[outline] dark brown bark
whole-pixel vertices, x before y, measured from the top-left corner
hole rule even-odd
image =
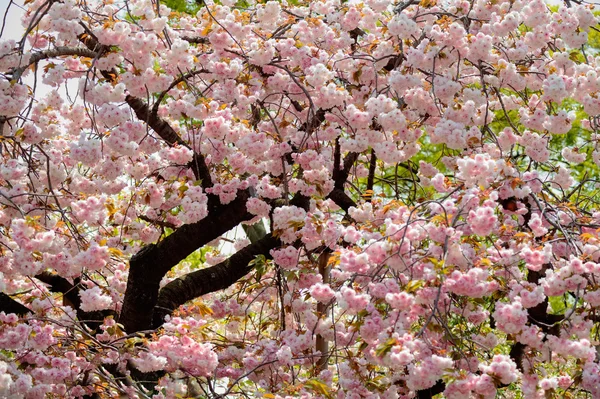
[[[248,191],[239,192],[237,200],[225,206],[221,205],[215,196],[209,195],[209,216],[197,223],[183,226],[157,244],[151,244],[141,249],[130,261],[130,270],[120,320],[128,333],[150,329],[153,324],[152,319],[158,319],[162,324],[162,315],[153,316],[157,302],[160,281],[170,269],[193,252],[236,226],[241,222],[252,217],[246,210],[245,204],[248,197]],[[247,263],[258,254],[268,255],[269,250],[275,247],[280,242],[268,236],[251,245],[257,252],[249,248],[241,251],[222,264],[206,270],[215,270],[206,281],[211,281],[212,276],[219,276],[219,284],[209,283],[210,292],[227,287],[232,284],[247,273]],[[128,95],[125,100],[139,120],[143,121],[151,128],[170,146],[180,145],[190,148],[174,129],[140,98]],[[197,179],[202,180],[202,187],[211,187],[213,183],[204,156],[199,153],[194,153],[194,157],[188,166],[192,169]],[[199,288],[189,290],[185,283],[181,285],[182,293],[172,289],[180,279],[161,292],[161,298],[166,298],[168,293],[171,298],[187,298],[181,303],[206,293],[206,282],[201,282]],[[92,32],[87,32],[79,38],[87,48],[101,54],[109,49],[100,44]],[[342,192],[334,195],[346,207],[351,201],[348,197],[343,195],[343,186],[348,175],[349,170],[357,155],[351,155],[352,159],[350,165],[345,161],[343,173],[335,178],[341,183]],[[319,111],[299,129],[310,133],[325,120],[325,109]],[[101,71],[103,77],[111,82],[116,75],[116,71]],[[183,279],[187,281],[192,281],[201,274],[192,273]],[[203,43],[204,39],[184,38],[193,43]],[[307,207],[308,199],[294,198],[302,202],[299,206]],[[192,293],[199,293],[193,297],[188,297]],[[253,254],[247,261],[248,254]]]
[[[527,309],[528,318],[531,323],[541,328],[544,333],[558,336],[560,332],[560,326],[559,322],[565,317],[562,315],[554,315],[547,312],[549,302],[547,296],[544,301],[534,307]],[[523,372],[524,362],[527,346],[519,342],[514,342],[509,353],[509,357],[514,361],[520,371]],[[544,276],[547,269],[551,267],[551,264],[544,264],[540,271],[528,270],[527,282],[535,284],[539,284],[539,279]],[[503,385],[499,387],[504,387],[507,385]],[[542,339],[545,341],[546,337]]]
[[[146,246],[130,259],[130,270],[120,321],[128,333],[150,329],[152,325],[153,309],[157,302],[160,281],[169,270],[194,251],[230,230],[243,221],[250,219],[254,216],[248,213],[245,206],[248,196],[247,191],[240,191],[237,198],[229,204],[220,206],[209,214],[206,218],[194,224],[184,225],[158,243]]]
[[[347,181],[351,169],[358,158],[358,153],[348,153],[343,160],[343,165],[340,169],[340,147],[337,139],[336,142],[334,157],[334,169],[332,177],[334,181],[334,188],[327,198],[333,201],[347,213],[349,208],[357,205],[345,192],[344,187]]]
[[[367,182],[367,190],[373,190],[374,184],[374,180],[376,169],[376,163],[377,159],[375,151],[372,148],[371,153],[371,155],[369,168],[369,172]],[[369,201],[370,203],[370,198]]]
[[[445,389],[445,384],[442,380],[438,380],[434,386],[430,388],[422,390],[417,391],[417,398],[420,399],[431,399],[436,395],[443,392]]]
[[[516,365],[519,370],[523,370],[523,361],[525,353],[526,346],[523,344],[519,342],[515,342],[511,347],[511,349],[509,353],[509,357],[514,361]]]
[[[23,316],[27,314],[32,312],[31,310],[22,304],[13,299],[8,295],[4,293],[0,293],[0,310],[8,314],[10,313],[14,313],[18,315]]]
[[[387,63],[383,68],[384,70],[388,71],[388,72],[393,70],[398,66],[401,64],[401,60],[402,60],[401,56],[392,56]]]
[[[324,122],[326,113],[326,112],[330,110],[319,109],[312,118],[311,118],[305,123],[300,126],[298,130],[300,131],[304,131],[309,134],[311,134]]]
[[[319,372],[323,370],[327,367],[329,359],[329,343],[327,339],[321,335],[317,333],[315,349],[321,353],[320,357],[318,358],[316,368]],[[328,263],[332,252],[327,246],[319,256],[318,261],[318,267],[319,273],[322,277],[323,284],[328,284],[330,280],[330,272],[331,268]],[[320,301],[317,305],[317,314],[319,318],[327,318],[327,312],[328,306]]]
[[[267,259],[271,258],[269,251],[281,245],[280,240],[269,234],[256,242],[242,249],[234,254],[226,260],[214,266],[187,274],[169,283],[160,290],[154,314],[153,328],[159,327],[164,321],[164,317],[170,314],[181,305],[188,301],[206,294],[227,288],[249,273],[253,268],[248,264],[258,255],[264,255]]]
[[[348,212],[348,209],[353,206],[355,207],[356,203],[347,195],[343,189],[338,188],[334,188],[334,189],[327,197],[336,203],[336,204],[346,212]]]
[[[271,234],[268,234],[234,254],[226,260],[214,266],[187,274],[169,283],[160,290],[152,318],[152,328],[158,328],[164,321],[164,317],[170,314],[178,307],[186,302],[206,294],[227,288],[249,273],[253,269],[248,264],[258,255],[262,255],[271,260],[270,250],[276,248],[282,244],[280,240]],[[289,203],[308,211],[310,203],[309,198],[297,193]]]
[[[72,307],[79,312],[79,309],[81,301],[79,295],[79,289],[68,281],[68,280],[56,274],[54,274],[48,271],[45,271],[35,276],[36,278],[49,286],[50,291],[64,294],[63,295],[63,303]]]
[[[152,112],[147,104],[139,98],[128,95],[125,100],[139,119],[145,122],[167,143],[171,146],[180,145],[189,148],[188,144],[184,141],[166,121]],[[203,155],[199,153],[194,153],[194,158],[189,165],[192,169],[197,179],[202,180],[202,186],[207,187],[212,186],[212,181],[209,170],[207,166]]]
[[[181,39],[193,44],[206,44],[210,43],[208,39],[208,38],[201,37],[197,37],[183,36]]]
[[[548,297],[545,297],[544,301],[537,305],[528,309],[527,311],[530,322],[535,325],[541,328],[544,333],[558,336],[560,331],[560,326],[559,321],[563,320],[564,316],[560,315],[548,314],[547,311],[549,303]],[[540,271],[528,270],[527,282],[539,285],[539,279],[545,276],[546,272],[553,265],[545,263]]]
[[[343,190],[345,184],[348,178],[351,169],[354,164],[358,158],[358,153],[351,152],[346,155],[343,162],[343,167],[340,169],[338,164],[334,165],[333,178],[336,188],[339,188]]]
[[[46,271],[34,276],[39,280],[47,284],[50,291],[63,294],[63,305],[70,306],[76,311],[78,320],[90,330],[93,331],[97,330],[107,316],[114,316],[115,312],[109,309],[100,311],[86,312],[80,308],[81,300],[79,293],[79,279],[75,279],[75,284],[71,284],[68,280],[56,274]]]

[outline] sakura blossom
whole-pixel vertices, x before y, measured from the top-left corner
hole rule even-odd
[[[222,398],[391,398],[599,397],[600,217],[597,201],[600,188],[600,74],[598,9],[584,1],[383,0],[315,1],[33,0],[8,4],[0,32],[0,398]]]

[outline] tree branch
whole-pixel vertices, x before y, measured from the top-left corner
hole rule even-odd
[[[48,288],[53,292],[62,293],[63,295],[63,305],[71,306],[77,313],[78,320],[92,331],[97,330],[103,322],[105,317],[116,314],[113,310],[92,311],[90,312],[83,311],[80,307],[81,303],[81,299],[79,295],[79,279],[75,279],[75,284],[71,284],[68,280],[56,274],[46,271],[45,271],[35,276],[36,278],[49,286]]]
[[[281,241],[272,234],[268,234],[239,251],[223,262],[214,266],[184,275],[168,284],[160,290],[153,314],[153,328],[159,327],[164,321],[164,317],[170,314],[181,305],[190,300],[208,293],[224,289],[230,286],[250,272],[252,268],[247,265],[258,255],[264,255],[267,259],[271,259],[270,250],[281,245]],[[308,210],[310,205],[310,199],[298,193],[291,199],[290,204]]]
[[[202,73],[210,73],[207,69],[202,68],[200,69],[191,71],[187,73],[183,74],[178,78],[174,80],[167,88],[159,94],[155,102],[151,112],[155,117],[158,112],[159,107],[162,101],[169,91],[175,87],[180,83],[185,81],[190,78]]]
[[[336,140],[334,155],[334,168],[332,177],[334,181],[334,188],[327,197],[333,201],[347,213],[349,208],[357,205],[345,192],[344,187],[349,176],[350,170],[358,158],[359,153],[351,152],[344,157],[343,165],[340,170],[340,150],[339,141]]]
[[[52,49],[33,53],[26,64],[12,71],[12,80],[18,80],[26,69],[30,66],[35,64],[43,60],[56,57],[65,56],[75,56],[92,58],[96,58],[100,55],[93,50],[81,47],[74,47],[58,46]]]
[[[325,119],[325,115],[328,110],[320,109],[315,113],[314,118],[311,118],[306,122],[299,127],[298,131],[304,131],[310,135],[314,132],[314,130],[322,124]]]
[[[417,395],[417,399],[431,399],[436,395],[443,392],[444,391],[446,387],[445,383],[441,380],[438,380],[434,386],[430,388],[422,390],[416,391]]]
[[[342,188],[334,188],[330,193],[327,198],[331,199],[333,201],[341,208],[347,213],[350,207],[356,207],[357,204],[348,196]]]
[[[371,190],[372,192],[374,185],[374,180],[376,169],[376,163],[377,159],[376,154],[374,149],[371,150],[371,155],[369,168],[369,172],[367,182],[367,190]]]
[[[219,206],[206,217],[199,222],[182,226],[157,244],[151,244],[145,247],[130,259],[130,269],[123,306],[119,321],[128,333],[150,329],[152,325],[152,310],[157,302],[160,281],[169,270],[193,252],[236,226],[242,221],[250,219],[254,216],[248,213],[245,205],[249,195],[247,191],[240,191],[237,198],[229,204]]]
[[[79,289],[68,281],[68,280],[56,274],[54,274],[48,271],[45,271],[35,276],[37,279],[48,285],[51,291],[61,293],[63,294],[63,302],[68,302],[64,304],[71,306],[78,311],[81,301],[79,295],[78,296]]]
[[[0,310],[8,314],[10,313],[14,313],[18,315],[23,316],[29,313],[34,313],[30,309],[13,299],[8,295],[4,293],[0,293]]]
[[[209,44],[210,42],[208,38],[202,37],[198,37],[182,36],[181,39],[190,43],[195,44]]]
[[[358,158],[359,154],[355,152],[350,152],[344,157],[343,166],[341,170],[338,165],[334,165],[334,169],[332,178],[333,178],[336,188],[343,188],[348,178],[350,170]]]
[[[169,283],[160,290],[156,308],[154,314],[153,328],[158,328],[164,321],[164,317],[170,314],[181,305],[188,301],[206,294],[227,288],[249,273],[253,269],[249,264],[256,256],[261,254],[270,259],[270,250],[282,245],[280,240],[269,234],[256,242],[242,249],[234,254],[226,260],[214,266],[187,274]]]
[[[125,100],[135,113],[138,119],[142,120],[149,126],[170,146],[181,145],[187,148],[191,148],[175,131],[165,120],[157,116],[157,112],[152,112],[148,104],[136,97],[127,94]],[[212,181],[208,167],[202,154],[194,152],[194,156],[192,161],[188,165],[193,171],[196,179],[202,180],[203,187],[212,187]],[[84,35],[79,36],[80,41],[93,53],[97,56],[101,56],[108,48],[100,44],[90,31]],[[114,69],[111,71],[101,71],[102,76],[110,82],[115,82],[117,73]]]
[[[152,112],[147,104],[139,98],[129,95],[127,95],[125,100],[139,119],[147,123],[165,142],[171,146],[180,145],[190,149],[188,144],[184,141],[166,121]],[[188,166],[191,167],[196,178],[202,181],[202,187],[212,187],[212,181],[210,172],[206,164],[204,156],[200,153],[194,152],[194,157]]]

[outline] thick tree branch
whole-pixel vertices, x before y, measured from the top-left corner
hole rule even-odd
[[[333,178],[336,188],[343,188],[349,176],[350,170],[358,158],[359,154],[354,152],[349,152],[345,157],[343,162],[343,166],[340,170],[339,165],[334,165]]]
[[[357,204],[348,196],[342,188],[334,188],[328,196],[328,198],[335,202],[335,203],[347,213],[350,207],[356,207]]]
[[[79,289],[68,281],[68,280],[56,274],[54,274],[48,271],[45,271],[35,276],[36,278],[49,286],[48,288],[53,292],[62,293],[63,295],[63,302],[68,305],[79,311],[80,302],[81,302],[79,295],[78,296]]]
[[[210,43],[209,39],[204,37],[198,37],[182,36],[181,39],[190,43],[195,44],[206,44]]]
[[[63,293],[63,305],[71,306],[76,311],[79,321],[92,331],[97,330],[107,316],[113,315],[116,313],[112,310],[107,310],[87,312],[83,311],[80,307],[81,303],[81,299],[79,295],[79,279],[75,279],[75,284],[71,284],[68,280],[56,274],[46,271],[45,271],[35,276],[35,277],[49,286],[48,288],[53,292],[59,293]]]
[[[8,295],[4,293],[0,293],[0,310],[8,314],[13,313],[18,315],[23,316],[29,313],[34,313],[30,309],[13,299]]]
[[[533,307],[527,309],[528,317],[531,323],[536,325],[541,328],[544,333],[558,336],[559,334],[560,326],[559,321],[563,320],[564,316],[560,315],[548,314],[547,309],[548,309],[549,301],[548,297],[545,297],[544,301]],[[538,285],[540,279],[546,275],[546,271],[551,267],[551,264],[544,264],[540,271],[528,270],[527,282]]]
[[[352,152],[347,154],[344,159],[342,167],[340,169],[340,148],[338,140],[336,140],[334,155],[334,168],[332,177],[334,181],[334,188],[327,198],[331,199],[334,202],[347,213],[349,208],[357,205],[345,192],[344,187],[347,181],[351,169],[358,158],[359,153]]]
[[[341,158],[341,147],[339,141],[339,136],[338,136],[335,141],[334,152],[333,160],[334,164],[334,174],[333,176],[335,181],[335,176],[336,171],[339,171],[339,169]]]
[[[139,119],[147,123],[165,142],[171,146],[180,145],[189,148],[189,146],[165,120],[157,116],[156,113],[152,112],[147,104],[139,98],[128,95],[125,100]],[[196,178],[202,180],[203,187],[208,187],[212,186],[212,181],[209,170],[207,166],[203,155],[195,152],[194,158],[189,165],[192,169]]]
[[[373,190],[374,184],[374,180],[376,169],[376,163],[377,159],[376,154],[374,149],[371,150],[371,155],[369,167],[369,172],[367,182],[367,190]]]
[[[97,58],[99,54],[93,50],[81,47],[72,47],[58,46],[52,49],[33,53],[26,64],[12,71],[12,80],[18,80],[26,69],[30,66],[35,64],[42,60],[64,56],[73,56],[93,58]]]
[[[183,226],[157,244],[152,244],[143,248],[130,260],[130,271],[120,319],[127,332],[134,332],[148,329],[152,323],[152,311],[156,303],[160,281],[170,269],[194,251],[233,228],[241,222],[252,217],[246,210],[245,204],[248,197],[248,192],[240,192],[233,202],[224,206],[218,204],[213,195],[209,197],[209,215],[200,222]],[[170,146],[180,145],[191,148],[167,122],[150,109],[149,105],[137,97],[127,95],[125,100],[139,119],[143,121],[151,128]],[[203,154],[195,152],[193,158],[189,165],[197,179],[202,181],[202,187],[211,187],[213,182]],[[101,55],[107,48],[99,43],[92,32],[80,36],[80,40],[90,51],[94,51]],[[116,76],[116,71],[101,71],[103,78],[113,82]]]
[[[169,270],[194,251],[235,227],[242,221],[250,219],[254,216],[248,213],[245,205],[248,198],[248,191],[240,191],[237,198],[229,204],[220,206],[199,222],[182,226],[157,244],[152,244],[145,247],[130,260],[130,269],[120,321],[128,333],[150,329],[152,324],[152,311],[157,302],[160,281]]]
[[[159,327],[164,321],[164,317],[171,313],[181,305],[188,301],[206,294],[227,288],[250,272],[253,267],[248,265],[256,256],[261,254],[270,259],[269,251],[281,245],[280,240],[268,234],[257,242],[246,247],[237,252],[226,260],[214,266],[187,274],[169,283],[160,290],[156,308],[154,314],[153,328]]]
[[[171,282],[161,289],[153,313],[153,328],[160,326],[164,321],[165,316],[172,313],[177,307],[190,300],[208,293],[224,289],[230,286],[250,272],[252,268],[247,265],[258,255],[263,255],[270,260],[270,250],[281,245],[281,241],[268,233],[250,245],[237,252],[228,259],[215,266],[185,275]],[[308,210],[310,205],[309,198],[298,193],[291,199],[290,204]]]
[[[417,399],[431,399],[436,395],[443,392],[444,391],[446,387],[445,383],[441,380],[438,380],[434,386],[430,388],[424,390],[420,390],[416,392],[417,394]]]
[[[306,122],[299,127],[298,131],[304,131],[309,134],[312,134],[316,129],[318,127],[322,124],[325,119],[325,115],[328,110],[320,109],[315,113],[315,115]]]

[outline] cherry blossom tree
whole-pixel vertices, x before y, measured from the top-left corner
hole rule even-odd
[[[600,398],[600,211],[598,207],[600,152],[600,32],[593,6],[574,0],[548,6],[543,0],[203,0],[26,0],[22,40],[0,39],[0,393],[2,398],[366,398]]]

